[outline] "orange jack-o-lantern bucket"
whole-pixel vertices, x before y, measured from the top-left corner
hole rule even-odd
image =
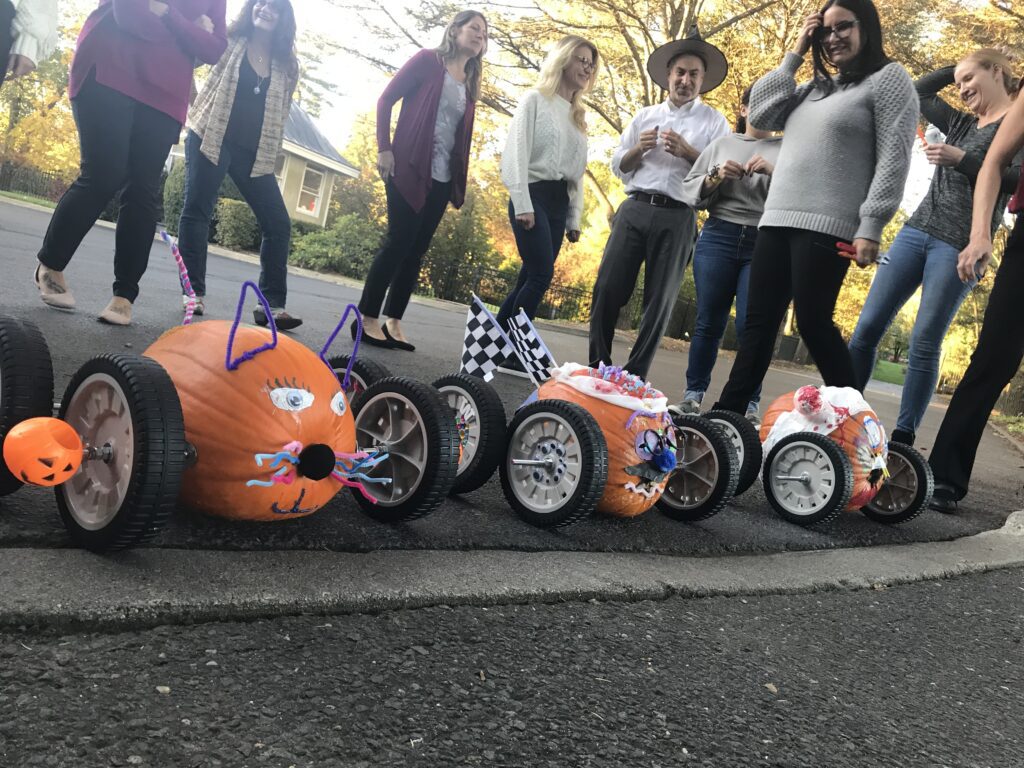
[[[805,386],[795,391],[784,394],[771,403],[764,414],[760,432],[762,443],[798,431],[811,431],[827,435],[841,447],[850,461],[853,472],[853,485],[851,498],[845,511],[857,510],[870,502],[880,489],[886,475],[887,442],[884,429],[876,414],[856,390],[847,388]]]
[[[600,512],[619,517],[634,517],[648,510],[657,501],[664,489],[668,476],[675,467],[675,435],[667,411],[667,401],[663,394],[649,386],[646,382],[619,369],[605,366],[594,369],[570,363],[552,370],[552,378],[539,387],[538,399],[560,399],[576,403],[588,411],[596,420],[604,435],[608,452],[608,474],[605,489],[597,507]]]

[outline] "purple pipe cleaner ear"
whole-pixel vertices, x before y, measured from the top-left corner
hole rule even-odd
[[[245,281],[242,286],[233,324],[230,330],[226,350],[225,366],[227,371],[234,371],[243,363],[253,359],[257,354],[276,348],[278,341],[278,335],[275,321],[269,304],[257,285],[250,281]],[[238,358],[233,359],[233,348],[236,334],[241,321],[241,316],[243,311],[246,291],[251,288],[262,306],[268,320],[272,337],[270,341],[253,350],[242,353]]]
[[[347,390],[350,383],[350,374],[357,357],[357,352],[360,344],[363,331],[362,317],[356,305],[349,303],[338,324],[328,338],[320,353],[320,358],[334,374],[334,370],[328,361],[326,355],[328,350],[345,324],[350,313],[354,313],[357,331],[352,353],[349,360],[342,383],[342,389]]]

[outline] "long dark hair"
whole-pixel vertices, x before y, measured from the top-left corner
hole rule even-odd
[[[829,0],[820,11],[823,15],[830,7],[837,6],[852,12],[858,21],[858,29],[861,41],[861,48],[849,66],[838,72],[838,83],[843,84],[853,84],[858,83],[891,63],[891,59],[885,54],[883,47],[883,35],[878,11],[872,0]],[[832,75],[838,69],[827,54],[821,36],[815,35],[811,44],[814,72],[814,84],[827,95],[835,89],[835,82]]]
[[[740,114],[739,114],[736,121],[735,132],[739,134],[743,134],[746,132],[747,124],[747,118]],[[749,103],[753,84],[752,82],[743,92],[741,98],[741,106],[745,106],[749,107]]]
[[[298,61],[295,49],[295,41],[297,30],[294,10],[290,0],[270,0],[278,13],[278,23],[273,33],[271,45],[271,58],[286,67],[290,78],[296,78],[298,73]],[[247,0],[246,4],[227,30],[229,37],[251,39],[255,29],[253,21],[253,10],[258,0]]]

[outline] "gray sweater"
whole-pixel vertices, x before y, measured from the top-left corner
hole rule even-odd
[[[760,222],[771,179],[770,176],[758,173],[735,180],[729,179],[718,184],[707,197],[702,197],[701,192],[707,174],[712,166],[721,164],[730,159],[744,166],[754,155],[760,155],[771,164],[776,165],[782,141],[781,137],[758,139],[742,134],[734,133],[715,140],[702,151],[683,183],[681,200],[696,209],[707,208],[711,217],[746,226],[757,226]]]
[[[845,240],[863,238],[880,242],[882,230],[898,209],[904,193],[918,117],[919,103],[912,81],[902,66],[893,62],[858,83],[837,86],[827,97],[811,83],[796,86],[795,75],[804,60],[793,53],[787,53],[780,67],[758,80],[751,93],[749,121],[759,129],[786,132],[761,221],[761,226],[789,227],[824,233]]]

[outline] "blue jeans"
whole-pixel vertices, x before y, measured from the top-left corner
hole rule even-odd
[[[914,435],[923,418],[938,380],[942,341],[960,305],[976,281],[966,284],[962,283],[957,273],[958,248],[911,227],[903,226],[888,252],[888,264],[879,267],[849,345],[859,387],[862,391],[869,380],[876,361],[878,345],[897,313],[918,288],[922,286],[922,296],[910,339],[907,369],[896,428]]]
[[[737,338],[742,336],[745,324],[749,274],[758,228],[709,217],[703,227],[696,246],[693,267],[697,301],[697,317],[695,331],[690,344],[684,399],[691,399],[701,402],[709,384],[734,297],[736,304],[736,324]],[[760,384],[751,399],[747,410],[757,410],[761,388]]]
[[[226,141],[222,146],[218,165],[214,165],[200,151],[202,140],[195,132],[189,131],[186,140],[186,176],[183,208],[179,225],[179,248],[195,293],[200,297],[206,294],[205,282],[210,223],[223,178],[229,174],[255,215],[262,234],[260,254],[261,266],[259,286],[271,307],[278,310],[285,307],[287,291],[287,261],[289,253],[291,222],[275,176],[268,174],[254,178],[250,176],[256,152],[233,146]]]
[[[521,307],[532,320],[553,278],[554,266],[564,238],[569,201],[566,181],[545,180],[530,183],[528,187],[534,210],[535,225],[528,231],[516,220],[512,202],[508,203],[508,215],[519,253],[523,263],[516,284],[502,304],[496,318],[503,328]]]

